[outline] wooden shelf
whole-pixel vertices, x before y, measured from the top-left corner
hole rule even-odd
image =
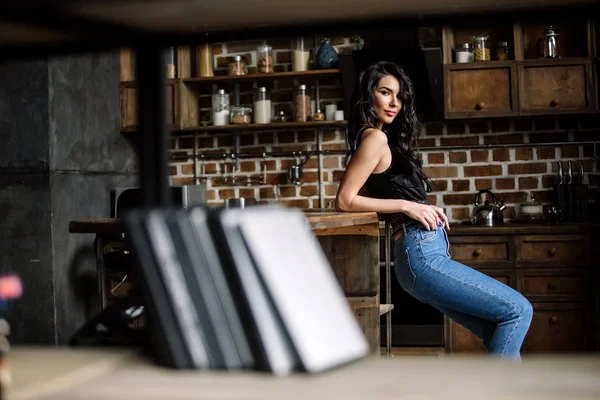
[[[394,309],[394,305],[392,304],[380,304],[379,309],[379,315],[381,316],[387,313],[392,311]]]
[[[326,69],[324,70],[313,70],[298,72],[278,72],[267,74],[251,74],[236,76],[225,75],[209,77],[201,77],[183,78],[182,81],[187,84],[208,84],[220,82],[243,82],[259,80],[306,78],[316,78],[326,76],[336,75],[340,73],[339,69]]]
[[[225,132],[248,131],[265,130],[300,129],[333,128],[345,128],[347,125],[347,121],[310,121],[308,122],[286,122],[262,124],[241,124],[233,125],[215,126],[211,125],[205,126],[190,127],[179,129],[173,132],[179,133],[194,132],[198,131],[207,132]]]

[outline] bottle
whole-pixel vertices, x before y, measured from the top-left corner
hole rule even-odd
[[[176,51],[175,47],[169,47],[166,52],[165,57],[166,67],[166,71],[167,79],[175,79],[176,77]]]
[[[304,37],[299,37],[296,41],[296,49],[292,51],[292,70],[296,72],[299,71],[307,71],[309,67],[309,59],[310,55],[309,50],[305,48],[304,43]]]
[[[254,114],[254,123],[261,124],[271,123],[271,103],[270,94],[265,87],[259,87],[254,94],[253,112]]]
[[[304,122],[308,121],[310,117],[311,101],[310,96],[307,92],[306,85],[298,85],[296,92],[294,106],[295,104],[295,121],[300,122]]]
[[[507,60],[509,60],[509,51],[508,42],[506,41],[500,41],[502,42],[498,42],[496,49],[496,59],[500,61]]]
[[[210,77],[214,76],[213,61],[213,54],[211,44],[206,43],[199,46],[198,57],[198,75],[201,77]]]
[[[274,73],[274,60],[272,48],[265,40],[258,45],[257,50],[257,67],[259,73]]]
[[[274,179],[272,189],[272,196],[273,194],[272,202],[275,203],[279,203],[280,199],[280,191],[277,182],[277,177],[274,177]]]
[[[212,97],[212,107],[213,125],[218,126],[228,125],[230,120],[229,101],[229,94],[225,93],[224,89],[219,89]]]
[[[472,45],[469,43],[464,43],[456,46],[455,50],[456,58],[456,62],[459,63],[465,63],[472,62],[473,60],[473,56]]]

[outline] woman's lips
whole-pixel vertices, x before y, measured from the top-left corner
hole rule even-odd
[[[392,111],[385,111],[386,114],[390,117],[392,117],[396,115],[396,112]]]

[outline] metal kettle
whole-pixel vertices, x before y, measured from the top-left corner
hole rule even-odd
[[[479,191],[476,195],[474,204],[475,206],[472,216],[472,224],[480,226],[494,226],[503,224],[503,210],[507,207],[502,201],[498,202],[494,194],[489,190],[485,189]],[[492,197],[493,205],[487,199],[483,204],[479,204],[480,196],[485,193]]]

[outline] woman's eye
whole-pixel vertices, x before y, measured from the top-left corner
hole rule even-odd
[[[390,94],[389,93],[385,91],[382,91],[381,93],[386,96]]]

